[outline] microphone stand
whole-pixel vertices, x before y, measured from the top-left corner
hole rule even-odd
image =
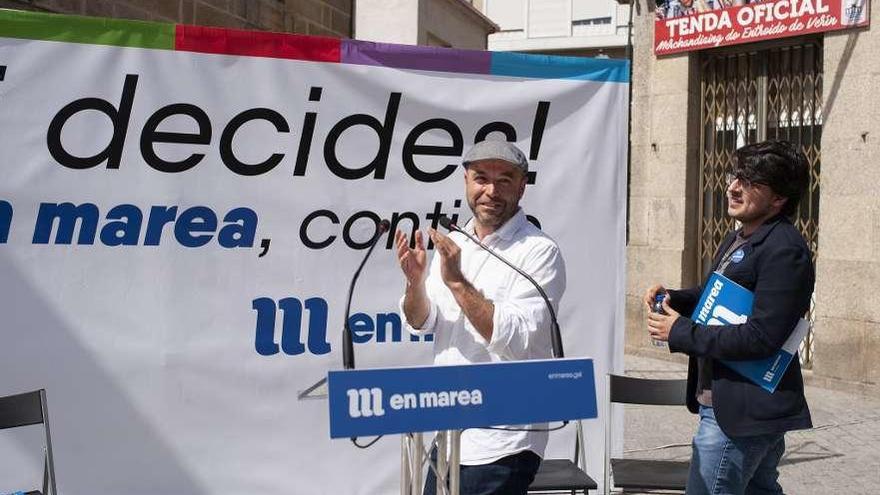
[[[352,332],[349,323],[351,303],[354,290],[357,281],[362,270],[382,235],[390,229],[390,222],[384,218],[377,226],[377,230],[373,238],[365,255],[354,274],[350,284],[347,297],[342,337],[343,349],[343,366],[345,370],[355,369],[355,363]],[[350,440],[358,448],[365,449],[370,447],[383,437],[380,435],[367,444],[363,445],[359,444],[357,437],[351,437]]]
[[[351,303],[355,285],[363,268],[381,237],[390,227],[390,222],[387,220],[383,220],[378,224],[376,233],[371,241],[366,254],[355,272],[351,281],[347,297],[342,338],[343,348],[343,365],[344,369],[355,369],[355,363],[352,332],[349,323]]]

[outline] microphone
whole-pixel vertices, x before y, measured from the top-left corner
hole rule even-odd
[[[551,345],[554,358],[563,358],[564,354],[560,330],[555,312],[548,297],[543,289],[531,276],[521,269],[484,244],[474,236],[466,232],[454,223],[446,216],[439,217],[439,224],[449,231],[454,231],[462,234],[486,251],[532,283],[537,290],[544,301],[550,314],[551,320]]]
[[[363,267],[367,261],[382,235],[390,229],[390,223],[387,219],[383,219],[378,223],[376,232],[371,240],[366,254],[355,272],[351,281],[347,297],[342,338],[343,344],[343,363],[344,369],[354,369],[355,367],[352,332],[349,325],[350,312],[352,297],[355,285]]]

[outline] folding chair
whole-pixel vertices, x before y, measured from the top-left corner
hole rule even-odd
[[[684,492],[689,470],[689,461],[611,458],[612,407],[613,403],[665,406],[679,406],[686,405],[686,389],[687,381],[683,379],[645,379],[609,374],[607,382],[607,395],[609,399],[607,415],[608,423],[606,434],[604,471],[606,492],[611,493],[612,488],[620,488],[625,492],[634,490],[645,491],[658,490]]]
[[[7,396],[0,398],[0,430],[39,424],[43,425],[45,436],[44,457],[44,470],[42,492],[35,491],[27,492],[27,494],[44,495],[57,495],[54,466],[50,436],[50,431],[45,390],[41,389],[36,391],[14,395]]]
[[[579,419],[576,423],[576,435],[573,461],[568,459],[544,459],[541,464],[539,470],[529,488],[527,493],[543,492],[547,493],[560,492],[567,492],[573,495],[580,491],[587,495],[590,490],[595,490],[597,486],[596,482],[585,473],[586,460],[583,445],[583,431],[581,422]]]

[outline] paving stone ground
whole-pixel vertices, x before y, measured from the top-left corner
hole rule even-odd
[[[786,437],[787,449],[780,465],[780,482],[788,495],[869,495],[880,494],[880,398],[807,385],[806,394],[813,418],[814,429],[787,433]],[[625,406],[625,456],[632,457],[690,459],[690,441],[698,420],[683,407],[645,406]],[[678,363],[627,354],[625,364],[627,375],[656,378],[682,378],[686,376],[686,366]]]

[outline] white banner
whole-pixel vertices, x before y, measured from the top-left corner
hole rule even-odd
[[[47,391],[59,492],[69,495],[118,494],[378,494],[398,491],[399,440],[387,437],[366,451],[329,438],[326,401],[297,401],[297,393],[342,364],[340,339],[347,286],[380,217],[405,230],[435,225],[440,214],[469,218],[459,157],[479,138],[508,136],[530,155],[535,182],[527,187],[522,207],[560,244],[567,266],[568,288],[559,309],[566,355],[594,357],[597,377],[622,366],[627,83],[600,77],[548,78],[457,72],[24,39],[20,35],[0,39],[0,333],[0,396],[44,387]],[[402,333],[396,305],[404,286],[390,243],[383,239],[362,275],[352,303],[358,368],[431,363],[431,345]],[[33,487],[41,479],[42,458],[31,429],[0,445],[0,494]],[[590,475],[600,480],[605,400],[600,396],[600,419],[585,422]],[[551,434],[550,457],[571,456],[573,430]],[[572,61],[525,56],[519,62],[552,68]]]

